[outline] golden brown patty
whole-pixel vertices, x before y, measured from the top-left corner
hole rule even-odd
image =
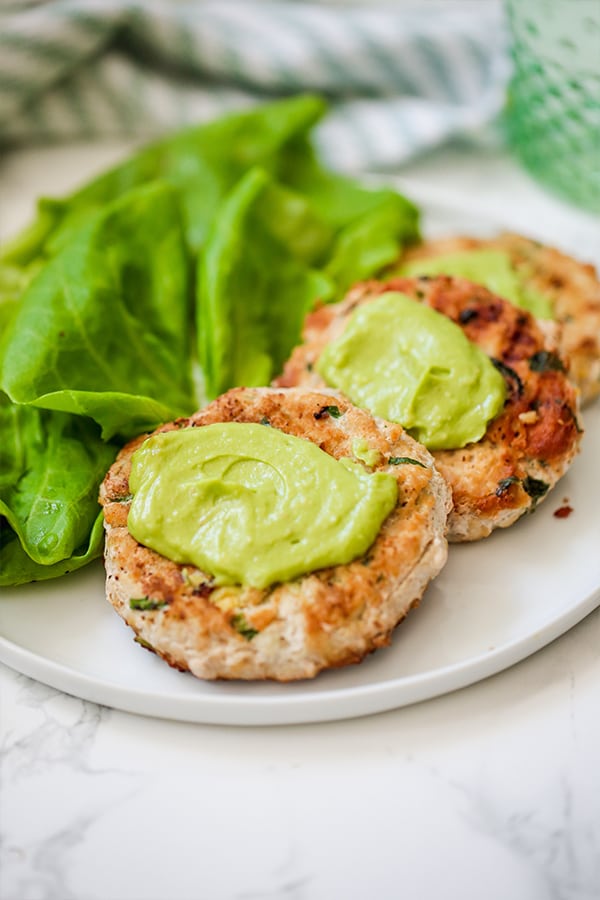
[[[581,391],[581,403],[588,402],[600,393],[600,282],[592,265],[579,262],[555,249],[516,234],[504,233],[493,239],[483,240],[461,236],[432,241],[410,249],[401,260],[405,262],[479,249],[497,249],[507,253],[513,266],[525,284],[548,298],[553,307],[555,318],[561,327],[558,346],[562,356],[569,360],[569,375]]]
[[[358,305],[369,303],[385,291],[400,291],[446,315],[462,328],[467,337],[476,343],[494,360],[507,381],[508,395],[503,412],[491,422],[483,438],[461,449],[433,451],[434,462],[452,488],[454,507],[449,519],[449,541],[475,540],[487,536],[494,528],[509,526],[538,503],[565,472],[577,452],[581,431],[577,419],[577,393],[565,374],[562,362],[532,316],[465,279],[441,277],[400,278],[385,282],[370,281],[356,286],[342,302],[320,308],[308,317],[305,324],[304,343],[296,348],[276,383],[280,386],[302,385],[316,389],[325,384],[314,368],[321,353],[328,343],[342,334],[352,312]]]
[[[334,392],[235,388],[189,418],[164,425],[159,431],[202,426],[219,422],[265,422],[284,432],[313,442],[336,459],[353,456],[353,442],[360,437],[382,455],[375,469],[390,473],[398,480],[399,493],[397,505],[384,522],[378,536],[368,553],[350,564],[330,567],[266,589],[237,586],[215,587],[209,574],[193,567],[176,564],[136,542],[127,530],[131,455],[147,436],[139,437],[124,448],[101,485],[100,500],[105,509],[107,596],[117,611],[138,635],[138,640],[173,666],[207,679],[273,679],[283,681],[312,677],[323,669],[361,661],[366,654],[389,643],[392,630],[419,601],[430,579],[439,573],[447,557],[446,526],[451,496],[429,453],[396,425],[375,419]],[[157,609],[131,609],[130,599],[142,597]],[[423,464],[390,464],[389,459],[407,457]],[[337,418],[328,412],[335,405],[341,414]]]

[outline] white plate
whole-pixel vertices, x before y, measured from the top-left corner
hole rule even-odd
[[[133,642],[132,634],[104,598],[101,563],[55,581],[3,590],[0,605],[0,660],[21,672],[68,693],[125,711],[195,722],[240,725],[285,724],[340,719],[383,711],[455,690],[500,671],[530,655],[565,632],[600,604],[600,481],[597,477],[597,461],[600,456],[600,407],[599,403],[584,416],[586,432],[582,452],[564,479],[533,515],[477,544],[451,546],[448,564],[429,588],[422,603],[397,630],[391,647],[378,651],[358,666],[322,674],[312,681],[286,685],[243,683],[204,683],[174,670]],[[455,210],[435,208],[425,220],[428,234],[457,231],[492,232],[497,229]],[[568,518],[556,518],[553,513],[567,502],[574,510]]]

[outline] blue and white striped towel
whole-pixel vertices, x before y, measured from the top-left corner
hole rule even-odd
[[[501,9],[497,0],[451,0],[342,7],[316,4],[251,0],[123,2],[116,0],[0,0],[0,145],[5,147],[26,141],[122,135],[154,135],[182,124],[201,121],[260,100],[308,90],[321,92],[331,100],[331,112],[317,130],[316,139],[324,160],[337,169],[353,171],[394,167],[411,156],[454,138],[479,138],[502,107],[508,69]]]

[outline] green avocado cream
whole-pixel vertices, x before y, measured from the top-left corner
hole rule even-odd
[[[136,540],[175,562],[192,564],[213,575],[217,584],[242,584],[262,588],[325,567],[348,563],[365,553],[376,538],[382,524],[397,502],[397,481],[386,473],[368,473],[361,464],[349,459],[336,460],[312,443],[261,424],[223,423],[155,434],[133,454],[130,482],[133,497],[128,520],[129,531]]]
[[[389,292],[355,309],[342,335],[327,346],[318,361],[317,369],[328,384],[341,390],[356,404],[385,419],[399,423],[430,449],[459,448],[482,437],[488,424],[502,409],[506,393],[505,381],[483,351],[466,337],[461,329],[447,317],[401,293]]]
[[[489,249],[477,249],[415,260],[402,266],[400,274],[409,276],[428,275],[447,275],[461,277],[484,286],[493,293],[528,311],[537,318],[550,319],[554,317],[552,304],[548,298],[528,286],[518,272],[512,265],[509,255],[505,251]]]

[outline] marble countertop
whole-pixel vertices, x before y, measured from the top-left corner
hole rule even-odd
[[[463,690],[388,713],[326,724],[261,728],[194,725],[127,714],[69,696],[0,666],[0,897],[5,900],[333,900],[372,897],[382,900],[595,900],[600,894],[600,613],[598,609],[563,636],[514,667]],[[598,255],[598,220],[547,195],[502,152],[444,150],[404,168],[399,180],[408,194],[464,203],[514,228],[562,245],[581,256]],[[47,148],[6,156],[0,162],[0,228],[3,234],[25,222],[35,186],[58,193],[71,187],[74,172],[88,174],[121,155],[123,145]]]

